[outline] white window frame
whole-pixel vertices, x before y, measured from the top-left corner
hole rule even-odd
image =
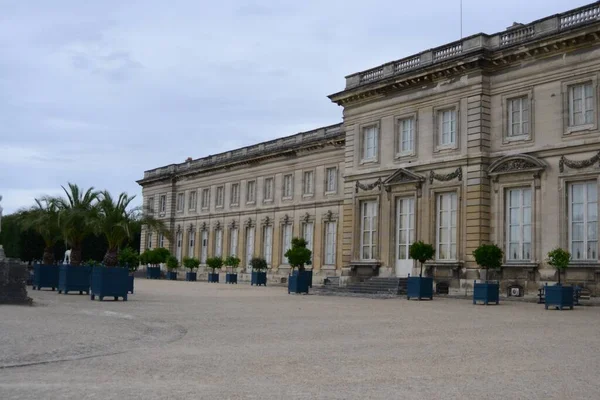
[[[180,231],[176,233],[176,257],[179,263],[181,263],[182,259],[183,241],[183,233],[184,232]]]
[[[533,220],[534,216],[533,211],[533,192],[531,187],[512,187],[506,189],[505,194],[505,243],[506,262],[529,262],[533,260]],[[517,205],[511,205],[511,195],[514,191],[519,193],[519,200]],[[511,210],[518,212],[518,222],[514,223],[511,222]],[[518,238],[513,238],[512,233],[512,227],[518,227]],[[517,244],[517,255],[515,258],[511,248],[511,244]],[[529,205],[525,204],[525,193],[529,191]],[[529,222],[525,221],[526,209],[529,209]],[[525,254],[526,250],[524,246],[529,245],[529,258]],[[526,231],[529,230],[529,242],[525,242]]]
[[[155,210],[154,209],[154,205],[155,199],[154,201],[154,196],[150,197],[149,196],[147,203],[147,209],[149,214],[154,214]]]
[[[396,158],[414,155],[416,146],[416,118],[413,114],[409,116],[405,116],[397,119],[396,129],[397,129],[396,136]],[[408,136],[406,140],[405,140],[404,136],[405,132]]]
[[[166,194],[162,194],[164,195],[160,195],[159,200],[159,212],[162,214],[166,213],[166,208],[167,198]]]
[[[195,232],[194,230],[190,230],[188,233],[188,257],[190,257],[190,258],[195,256]]]
[[[359,259],[369,261],[377,259],[378,233],[378,202],[375,200],[365,200],[360,203],[360,214],[361,218],[360,225],[360,252]],[[364,239],[365,233],[368,233],[369,239],[366,243]],[[365,253],[365,248],[368,251]]]
[[[146,248],[148,249],[152,249],[152,231],[148,231],[147,233],[146,242]]]
[[[338,177],[338,168],[335,166],[331,167],[327,167],[325,170],[325,194],[329,195],[332,194],[336,194],[338,185],[337,183]],[[330,175],[330,171],[334,171],[331,173]]]
[[[328,221],[324,223],[324,265],[332,266],[336,266],[337,238],[337,221]]]
[[[284,200],[288,200],[293,198],[293,174],[284,174],[282,180],[282,199]],[[289,186],[288,184],[289,181]]]
[[[458,113],[455,107],[448,108],[437,110],[438,128],[438,140],[437,144],[439,148],[452,148],[456,147],[458,134]],[[448,141],[444,143],[444,130],[446,126],[450,126],[447,133]],[[448,115],[448,119],[446,120],[446,115]]]
[[[281,225],[282,229],[281,234],[281,263],[285,265],[289,265],[289,261],[285,254],[291,247],[291,243],[293,234],[293,228],[291,224],[285,224]]]
[[[273,225],[265,225],[263,228],[263,256],[266,261],[268,266],[272,266],[272,261],[273,239]]]
[[[197,191],[195,190],[193,190],[189,192],[188,205],[189,210],[191,211],[195,211],[197,206]]]
[[[379,130],[379,124],[372,124],[371,125],[363,126],[361,129],[361,162],[364,163],[377,162],[378,158]]]
[[[314,170],[306,170],[308,171],[303,171],[303,196],[305,197],[309,197],[314,195]]]
[[[507,125],[506,136],[507,140],[521,140],[529,138],[531,134],[531,98],[527,95],[520,95],[506,99],[507,119]],[[515,127],[518,127],[519,132],[515,133]],[[518,110],[515,110],[515,105],[518,105]],[[514,118],[516,113],[519,118]]]
[[[230,238],[229,255],[238,257],[237,256],[238,248],[238,242],[239,230],[236,226],[236,228],[231,228],[230,231]]]
[[[250,267],[250,262],[254,255],[254,251],[255,239],[256,230],[254,226],[247,226],[245,230],[245,259],[246,257],[245,263],[247,267]]]
[[[313,251],[314,237],[314,222],[310,221],[302,223],[302,236],[307,242],[307,247],[312,253]]]
[[[218,208],[222,208],[224,205],[224,189],[225,189],[223,185],[216,187],[216,197],[215,201],[216,201],[215,207]]]
[[[177,194],[177,200],[176,211],[179,212],[183,212],[185,208],[185,193],[183,192]]]
[[[202,188],[202,193],[201,206],[202,210],[208,210],[210,207],[210,188],[204,188],[203,190]]]
[[[256,202],[256,180],[247,181],[246,199],[246,203],[252,204]]]
[[[217,229],[216,228],[214,237],[215,235],[214,253],[215,257],[222,257],[223,255],[223,229]]]
[[[444,261],[454,261],[458,259],[458,193],[454,191],[450,192],[441,192],[436,194],[436,259]],[[448,231],[448,241],[441,243],[440,231],[444,229]],[[448,225],[442,226],[441,212],[449,213],[448,218]],[[444,246],[447,254],[442,258],[442,251],[440,251]],[[454,242],[452,239],[452,231],[454,228]],[[454,244],[454,258],[452,255],[452,247]],[[453,204],[452,199],[454,199],[454,209]],[[452,213],[454,213],[454,218],[452,218]]]
[[[272,177],[266,177],[264,181],[264,190],[263,194],[264,198],[264,202],[272,202],[274,198],[274,178]]]
[[[582,181],[569,182],[568,187],[568,247],[571,254],[571,262],[583,262],[598,261],[598,180],[584,180]],[[583,220],[581,221],[573,221],[574,187],[579,185],[583,185],[583,197],[582,202]],[[583,235],[582,239],[575,241],[574,239],[573,226],[575,222],[580,222],[583,226],[582,231]],[[578,255],[574,249],[574,242],[581,242],[583,246],[583,250],[586,254],[582,258],[578,258]],[[596,238],[590,238],[589,225],[596,224]],[[595,208],[595,220],[590,215],[590,208]],[[596,242],[595,248],[590,248],[590,243]],[[595,193],[590,190],[590,185],[593,185],[592,189]],[[595,201],[593,201],[592,192],[595,196]],[[595,257],[592,256],[595,252]]]
[[[239,206],[240,198],[240,188],[239,183],[233,183],[231,184],[230,193],[230,206],[234,207],[235,206]]]
[[[160,233],[158,239],[158,247],[160,248],[164,248],[164,243],[165,235],[162,233]]]
[[[578,128],[590,126],[593,126],[596,120],[595,114],[597,109],[594,81],[589,81],[575,83],[568,86],[568,126],[572,128]],[[578,100],[575,96],[575,92],[577,88],[582,88],[582,98]],[[581,101],[581,111],[575,111],[575,101],[579,101]],[[576,114],[582,114],[584,120],[580,123],[576,122]],[[591,121],[586,120],[588,115],[591,115]],[[589,88],[591,93],[588,97],[587,88]]]
[[[200,256],[200,260],[202,264],[206,264],[206,261],[208,257],[208,249],[209,231],[207,230],[203,230],[200,237],[201,241]]]

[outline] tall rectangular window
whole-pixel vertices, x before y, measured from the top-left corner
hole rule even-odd
[[[239,205],[239,185],[238,183],[234,183],[232,184],[231,185],[231,190],[230,205]]]
[[[228,255],[237,256],[238,236],[238,228],[232,228],[230,231],[230,248],[229,250],[230,254]]]
[[[360,239],[361,243],[361,252],[360,256],[362,260],[372,260],[377,258],[376,245],[377,247],[377,202],[373,201],[365,201],[361,203],[361,235]]]
[[[506,231],[507,235],[507,247],[506,252],[508,260],[531,260],[532,256],[532,191],[527,187],[522,189],[511,189],[507,191],[506,210],[507,227]]]
[[[255,196],[256,181],[248,181],[247,184],[246,201],[249,203],[254,203],[256,199]]]
[[[164,248],[165,246],[165,237],[163,233],[160,233],[158,237],[158,247],[160,248]]]
[[[264,185],[264,201],[272,201],[273,199],[273,178],[265,178]]]
[[[314,176],[313,171],[305,171],[303,175],[303,194],[306,195],[312,195],[314,192]]]
[[[197,202],[197,191],[194,190],[189,192],[189,196],[188,203],[189,210],[196,210]]]
[[[254,238],[255,228],[251,226],[250,226],[246,228],[246,252],[245,256],[246,260],[245,260],[247,268],[250,273],[251,271],[250,261],[252,260],[254,253]]]
[[[216,230],[215,231],[215,257],[222,257],[223,255],[222,251],[223,237],[223,233],[222,229],[218,229]]]
[[[155,210],[154,209],[154,197],[149,197],[151,198],[148,198],[147,206],[147,210],[149,214],[153,214]]]
[[[184,210],[185,200],[185,193],[178,193],[177,198],[177,211],[180,212]]]
[[[208,257],[208,231],[204,230],[203,229],[201,236],[201,251],[200,260],[202,264],[206,264],[206,261]]]
[[[411,117],[409,118],[405,118],[398,121],[398,137],[397,141],[398,145],[397,152],[398,155],[404,155],[413,153],[414,149],[414,141],[415,131],[414,133],[415,119]]]
[[[313,249],[313,238],[314,224],[311,222],[305,222],[302,226],[303,230],[302,228],[303,237],[307,243],[307,247],[312,253]]]
[[[325,254],[324,265],[336,265],[336,222],[325,222]]]
[[[147,234],[147,239],[146,248],[148,249],[152,249],[152,242],[153,236],[151,231],[148,231]]]
[[[202,190],[202,196],[201,205],[202,209],[208,209],[210,205],[210,189],[208,188]]]
[[[569,233],[570,249],[572,260],[598,260],[598,237],[597,233],[598,227],[598,190],[596,181],[588,181],[590,182],[574,183],[569,186]]]
[[[362,157],[362,161],[375,161],[377,157],[378,135],[378,126],[371,126],[363,128],[362,136],[362,144],[363,148]]]
[[[439,133],[438,133],[440,146],[448,146],[456,144],[456,131],[457,127],[456,120],[456,110],[452,109],[445,110],[438,111],[438,127]]]
[[[444,193],[437,196],[437,216],[436,220],[437,228],[437,249],[436,254],[438,260],[456,260],[457,254],[457,193]]]
[[[179,263],[181,263],[182,259],[182,248],[183,242],[182,244],[183,235],[183,231],[182,233],[181,231],[176,233],[176,257]]]
[[[190,258],[195,256],[195,231],[191,230],[190,232],[189,230],[188,249],[188,255],[186,256],[190,257]]]
[[[265,226],[263,230],[263,255],[267,263],[267,265],[271,265],[272,261],[272,256],[273,234],[273,226]]]
[[[159,201],[159,207],[160,213],[165,213],[166,211],[166,202],[167,198],[166,195],[161,195]]]
[[[573,85],[568,87],[569,126],[577,126],[586,125],[594,123],[595,98],[594,89],[592,82]]]
[[[283,180],[282,197],[285,198],[291,198],[293,195],[293,189],[292,182],[293,178],[292,174],[288,174],[283,176]]]
[[[222,186],[220,186],[216,188],[216,207],[223,207],[224,203],[224,187]]]
[[[333,193],[337,192],[337,168],[335,167],[331,167],[326,169],[326,193]]]
[[[527,96],[520,97],[508,100],[508,131],[507,133],[508,137],[513,137],[528,136],[530,131],[529,126],[529,112],[530,108],[529,104],[529,100]]]
[[[282,251],[281,255],[283,264],[289,264],[289,261],[285,254],[291,247],[292,233],[292,225],[286,224],[287,225],[282,225],[282,245],[281,247]]]

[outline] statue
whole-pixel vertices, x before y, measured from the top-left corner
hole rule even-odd
[[[71,249],[69,249],[65,251],[64,257],[63,264],[70,264],[71,256]]]

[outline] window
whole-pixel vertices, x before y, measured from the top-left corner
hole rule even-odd
[[[523,260],[531,260],[532,252],[532,193],[531,189],[511,189],[507,191],[506,210],[507,227],[506,231],[507,237],[507,247],[506,252],[508,261]]]
[[[457,225],[457,193],[444,193],[437,196],[437,249],[436,254],[438,260],[456,260],[456,253],[457,247],[456,243]]]
[[[528,136],[530,131],[529,118],[529,100],[527,96],[523,96],[516,98],[507,100],[508,104],[507,108],[508,112],[508,129],[507,136],[510,138]]]
[[[224,203],[224,187],[222,186],[220,186],[216,188],[216,207],[223,207]]]
[[[160,202],[159,207],[160,213],[165,213],[166,211],[166,199],[167,201],[166,195],[161,195],[160,197],[159,204]]]
[[[363,148],[362,157],[362,161],[375,161],[377,157],[378,135],[378,126],[371,126],[363,128],[362,136],[363,134],[362,143]]]
[[[204,230],[201,235],[201,259],[200,259],[202,264],[206,264],[206,262],[208,255],[208,231]]]
[[[306,195],[312,195],[314,192],[314,187],[313,189],[314,183],[314,175],[313,171],[305,171],[303,175],[303,194]]]
[[[336,265],[336,222],[325,222],[325,256],[324,265]]]
[[[235,183],[231,185],[231,192],[230,205],[239,205],[239,184],[237,183]]]
[[[189,195],[188,204],[189,202],[188,206],[190,210],[196,210],[197,202],[197,191],[193,190],[195,191],[190,191]]]
[[[177,210],[178,212],[182,212],[184,210],[185,200],[185,193],[178,193],[177,198]]]
[[[264,200],[267,201],[272,201],[273,199],[273,178],[266,178],[264,184]]]
[[[254,203],[255,201],[255,195],[256,181],[249,181],[247,182],[247,186],[246,201],[249,203]]]
[[[326,193],[333,193],[337,192],[337,168],[335,167],[331,167],[326,169]]]
[[[596,181],[590,181],[590,182],[574,183],[570,185],[569,196],[569,231],[570,249],[572,260],[598,260],[598,238],[597,234],[598,226],[598,209],[597,192],[598,190]]]
[[[405,155],[414,153],[415,119],[412,117],[409,118],[403,118],[398,121],[398,137],[397,141],[398,145],[397,151],[397,155]]]
[[[148,197],[147,208],[148,213],[153,214],[155,210],[154,209],[154,197],[150,197],[149,199]]]
[[[251,272],[250,260],[251,261],[252,260],[254,252],[254,238],[255,228],[251,226],[246,228],[246,265],[249,272]]]
[[[235,256],[237,256],[238,234],[238,229],[233,227],[230,231],[230,255]]]
[[[569,122],[569,126],[572,127],[593,124],[594,120],[595,101],[594,88],[592,82],[588,82],[574,85],[568,87],[568,100]]]
[[[373,201],[366,201],[361,203],[361,251],[360,258],[363,260],[371,260],[376,259],[377,255],[376,253],[377,237],[377,202]]]
[[[188,247],[188,257],[190,257],[190,258],[195,256],[195,230],[194,232],[193,230],[189,232]]]
[[[223,233],[222,229],[218,229],[216,230],[215,231],[215,257],[222,257],[222,249]]]
[[[177,232],[176,237],[176,257],[179,263],[182,261],[182,246],[183,232],[179,231],[181,232]]]
[[[164,240],[165,238],[164,234],[160,233],[162,234],[159,234],[158,245],[159,248],[164,248],[165,246]]]
[[[285,255],[286,252],[291,248],[292,232],[292,225],[286,224],[287,225],[282,225],[282,251],[281,255],[283,264],[289,264],[289,261]]]
[[[452,146],[456,144],[456,109],[447,109],[445,110],[438,111],[438,121],[439,139],[439,146]]]
[[[282,197],[285,198],[291,198],[293,195],[292,176],[293,175],[289,174],[288,175],[284,175],[283,180]]]
[[[273,226],[265,226],[263,232],[263,255],[267,263],[267,265],[271,265],[272,261],[272,250],[273,230]]]
[[[313,238],[314,224],[311,222],[307,222],[303,224],[303,238],[306,240],[307,244],[307,248],[313,252]]]
[[[148,249],[152,249],[152,232],[149,231],[147,234],[147,241],[146,248]]]
[[[210,205],[210,188],[207,188],[202,190],[202,194],[201,205],[202,209],[208,209]]]

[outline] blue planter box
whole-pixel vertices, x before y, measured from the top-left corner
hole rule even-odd
[[[128,293],[134,294],[134,277],[133,275],[129,275],[128,289]]]
[[[236,274],[231,273],[227,273],[226,276],[226,283],[232,284],[236,284],[238,283],[237,281],[238,275]]]
[[[89,295],[90,287],[90,276],[91,268],[87,266],[59,265],[59,273],[58,294],[62,293],[66,294],[70,291],[78,291],[80,295],[84,292]]]
[[[191,281],[189,282],[195,281],[193,282],[197,281],[197,273],[193,272],[187,272],[186,275],[185,281]]]
[[[167,280],[177,280],[177,272],[168,271],[167,274]]]
[[[208,282],[211,283],[218,283],[219,281],[219,274],[217,273],[209,273],[208,276]]]
[[[308,284],[310,288],[312,288],[313,280],[313,271],[312,269],[310,270],[305,270],[305,272],[308,276]]]
[[[433,299],[433,278],[429,277],[410,277],[409,275],[407,282],[407,299],[416,298],[420,300],[424,298]]]
[[[160,279],[161,274],[160,267],[147,267],[146,272],[146,278],[149,279]]]
[[[487,305],[491,303],[499,304],[499,283],[489,282],[478,283],[474,281],[473,304],[477,304],[478,301],[480,301]]]
[[[129,272],[127,268],[113,267],[93,267],[91,275],[91,300],[94,300],[97,295],[101,301],[106,297],[115,297],[113,298],[118,301],[118,297],[122,297],[124,301],[127,301],[128,292],[130,280]]]
[[[36,264],[34,267],[34,275],[32,289],[35,290],[39,290],[46,287],[50,288],[54,291],[58,287],[59,279],[59,265],[48,265]]]
[[[562,310],[565,308],[573,309],[574,303],[574,288],[571,286],[564,286],[557,284],[558,285],[550,286],[546,285],[544,288],[545,296],[545,309],[552,307]]]
[[[294,273],[288,276],[288,294],[293,293],[304,293],[309,294],[309,274],[306,273],[306,271],[299,273],[299,271],[294,271]]]
[[[267,280],[267,274],[266,272],[252,271],[251,278],[251,286],[254,285],[260,286],[261,285],[266,286]]]

